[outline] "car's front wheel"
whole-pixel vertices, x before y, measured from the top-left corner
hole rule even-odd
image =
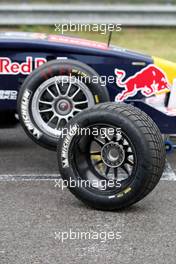
[[[106,87],[102,86],[98,75],[92,68],[80,62],[72,60],[54,60],[43,65],[31,73],[24,82],[19,92],[18,101],[18,110],[20,121],[26,132],[35,142],[49,149],[56,149],[57,141],[61,133],[62,129],[70,119],[83,110],[96,104],[102,102],[109,101],[109,97],[107,92]],[[97,77],[95,83],[93,80]]]

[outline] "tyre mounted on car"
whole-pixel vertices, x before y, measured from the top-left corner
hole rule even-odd
[[[34,71],[27,77],[19,91],[18,100],[18,111],[20,120],[23,127],[27,134],[38,144],[49,149],[56,150],[57,141],[61,133],[61,129],[65,126],[68,121],[81,111],[98,103],[109,101],[109,96],[105,86],[101,85],[98,74],[89,66],[80,62],[72,60],[55,60],[46,63]],[[97,82],[92,81],[95,76],[97,76]]]

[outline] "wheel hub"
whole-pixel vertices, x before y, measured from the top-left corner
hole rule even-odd
[[[114,167],[119,167],[124,162],[125,158],[125,153],[123,148],[118,143],[114,142],[110,142],[106,144],[105,144],[102,149],[101,152],[102,159],[104,163],[108,166],[113,168]]]
[[[71,112],[72,108],[72,104],[71,103],[68,99],[64,98],[63,99],[59,99],[56,103],[55,108],[56,108],[56,112],[60,115],[64,115],[63,116],[67,115]]]

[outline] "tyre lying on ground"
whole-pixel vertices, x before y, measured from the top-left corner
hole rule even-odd
[[[68,133],[62,134],[59,140],[57,150],[57,158],[62,179],[67,182],[68,187],[73,194],[79,199],[88,205],[97,209],[108,210],[119,209],[127,207],[139,201],[152,191],[159,181],[163,173],[165,162],[165,149],[162,137],[158,128],[151,118],[137,108],[123,103],[118,104],[114,103],[104,103],[83,111],[70,120],[66,126],[64,131]]]
[[[85,64],[74,60],[66,59],[68,60],[54,60],[46,63],[32,72],[25,80],[19,92],[18,99],[18,112],[20,121],[27,135],[38,144],[49,149],[56,150],[57,141],[62,129],[70,119],[83,110],[96,104],[103,102],[109,101],[109,96],[106,87],[102,85],[98,75],[92,68]]]

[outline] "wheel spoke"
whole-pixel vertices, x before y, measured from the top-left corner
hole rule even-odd
[[[49,121],[47,122],[48,126],[55,117],[54,113],[53,115],[49,120]]]
[[[130,174],[128,170],[125,166],[125,164],[124,164],[120,167],[127,173],[128,177]]]
[[[46,101],[40,100],[39,99],[39,103],[48,105],[52,105],[54,103],[52,102]]]
[[[80,86],[70,98],[73,99],[80,91],[81,89]]]
[[[97,151],[98,152],[92,152],[89,154],[93,156],[94,155],[101,155],[101,152]]]
[[[88,103],[88,100],[86,100],[84,101],[74,102],[74,106],[75,105],[85,104]]]
[[[56,89],[58,93],[59,97],[61,94],[60,89],[58,83],[57,77],[55,77],[55,83]]]
[[[57,122],[55,130],[56,129],[60,128],[59,127],[60,122],[60,118],[58,116],[58,121]]]
[[[100,164],[104,162],[101,160],[100,160],[95,162],[95,166],[99,165]]]
[[[94,138],[93,140],[102,147],[102,145],[103,147],[105,143],[103,142],[99,139],[95,137]]]
[[[40,114],[41,113],[51,112],[52,110],[52,108],[48,108],[50,109],[39,110]]]
[[[47,89],[46,89],[49,94],[54,98],[56,98],[56,97],[49,89],[48,87]]]
[[[111,141],[110,137],[106,134],[108,133],[104,133],[105,138],[104,136],[104,138],[106,142],[107,143]]]
[[[134,166],[134,161],[127,159],[126,162],[128,164],[131,166]]]
[[[123,138],[122,138],[117,142],[121,145],[123,145]]]
[[[110,170],[110,167],[108,165],[106,168],[105,175],[107,176]]]
[[[111,140],[115,142],[117,141],[116,135],[114,134]]]
[[[133,152],[131,151],[128,152],[127,150],[126,154],[129,156],[133,155]]]
[[[66,91],[65,95],[66,97],[69,93],[72,85],[71,80],[68,85],[68,87]]]
[[[83,109],[74,108],[74,112],[81,112],[82,110]]]
[[[117,179],[118,177],[118,168],[116,168],[118,167],[114,168],[114,178]]]

